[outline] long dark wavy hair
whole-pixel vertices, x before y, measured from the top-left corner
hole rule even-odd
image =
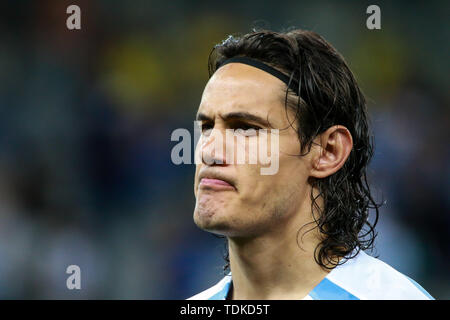
[[[335,173],[323,179],[310,178],[312,189],[320,190],[317,196],[311,191],[313,225],[308,231],[318,227],[323,236],[314,253],[315,260],[323,268],[330,269],[356,256],[360,250],[372,249],[376,235],[375,228],[378,220],[380,203],[376,203],[371,194],[366,174],[366,169],[373,154],[373,137],[370,133],[365,98],[344,59],[333,46],[315,32],[296,29],[284,32],[276,32],[268,30],[255,30],[242,36],[230,36],[212,49],[208,61],[208,69],[210,78],[224,61],[230,58],[242,56],[258,60],[275,68],[290,77],[290,81],[298,85],[298,90],[293,90],[286,85],[284,108],[291,108],[295,111],[301,148],[301,157],[311,150],[314,138],[334,125],[344,125],[350,132],[353,139],[353,148],[343,167]],[[229,270],[229,256],[226,248],[225,256],[226,264],[223,271]],[[369,222],[369,209],[374,209],[374,222]],[[322,208],[316,202],[321,196],[324,204]]]

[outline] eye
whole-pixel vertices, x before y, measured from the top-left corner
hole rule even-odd
[[[213,124],[209,123],[202,123],[200,126],[201,130],[203,134],[208,135],[213,128]]]
[[[237,123],[239,124],[235,124],[232,128],[233,129],[239,134],[241,134],[247,136],[255,136],[258,134],[258,130],[262,128],[258,126],[245,123]]]

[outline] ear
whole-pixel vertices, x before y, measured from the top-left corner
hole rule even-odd
[[[349,131],[346,127],[340,125],[336,125],[329,128],[318,137],[317,137],[315,142],[320,145],[318,148],[317,156],[314,157],[310,176],[317,178],[324,178],[333,174],[339,170],[344,164],[349,156],[353,146],[353,142],[352,137]]]

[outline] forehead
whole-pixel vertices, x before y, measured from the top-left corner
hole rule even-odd
[[[212,116],[217,113],[221,114],[230,112],[243,111],[251,112],[257,115],[264,117],[270,112],[271,114],[277,111],[284,111],[283,96],[286,87],[282,81],[266,72],[251,66],[239,63],[230,63],[217,70],[208,82],[203,93],[198,112]]]

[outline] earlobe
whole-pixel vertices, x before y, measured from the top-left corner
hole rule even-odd
[[[339,125],[330,127],[317,138],[319,146],[317,146],[317,155],[313,161],[311,172],[311,176],[317,178],[324,178],[333,174],[339,170],[345,163],[351,152],[353,145],[352,137],[349,131],[346,127]]]

